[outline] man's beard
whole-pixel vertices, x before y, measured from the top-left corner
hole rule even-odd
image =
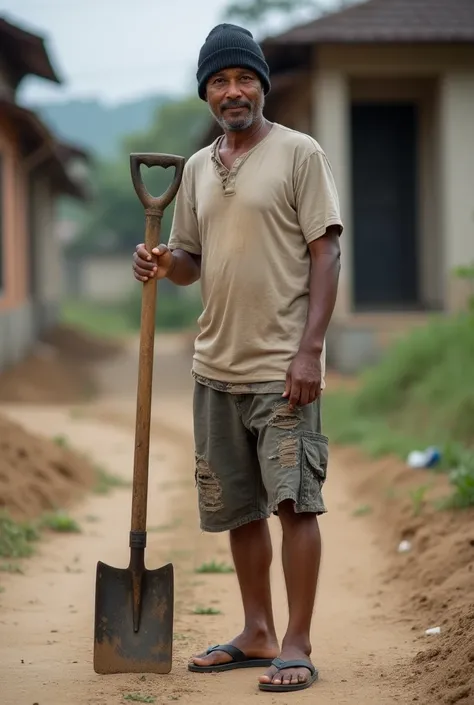
[[[220,113],[216,114],[210,109],[214,117],[223,130],[229,132],[236,132],[245,130],[251,127],[258,116],[262,113],[264,102],[262,95],[262,100],[255,104],[253,104],[246,100],[232,101],[228,101],[220,107]],[[234,118],[226,114],[228,108],[242,108],[246,109],[243,114]]]

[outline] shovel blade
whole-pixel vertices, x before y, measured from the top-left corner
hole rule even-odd
[[[95,628],[94,641],[94,671],[100,674],[125,673],[149,673],[166,674],[170,672],[172,667],[172,654],[174,599],[174,579],[173,566],[169,564],[156,570],[145,570],[143,575],[140,623],[138,631],[134,632],[132,597],[132,572],[127,569],[117,569],[100,562],[97,566],[96,581]]]

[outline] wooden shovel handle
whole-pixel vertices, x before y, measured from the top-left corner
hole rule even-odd
[[[146,529],[150,435],[151,408],[154,354],[155,322],[157,291],[157,282],[154,277],[143,284],[142,295],[137,395],[135,441],[132,510],[130,543],[131,548],[144,549],[146,541]],[[160,244],[161,222],[164,209],[171,203],[177,192],[181,181],[185,159],[182,157],[164,154],[131,154],[130,159],[132,181],[139,198],[145,208],[146,229],[145,234],[145,246],[149,252]],[[146,189],[140,175],[140,164],[165,167],[176,166],[176,171],[173,181],[164,194],[158,197],[151,196]]]
[[[139,153],[134,153],[130,155],[130,162],[132,181],[136,192],[145,209],[153,209],[163,212],[166,207],[172,202],[176,195],[181,182],[185,161],[184,157],[174,155],[154,153],[145,154]],[[175,166],[175,174],[172,182],[164,194],[158,197],[151,196],[144,185],[140,170],[142,164],[150,168],[154,166],[159,166],[166,169],[171,166]]]

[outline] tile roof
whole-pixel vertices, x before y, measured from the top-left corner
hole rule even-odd
[[[338,12],[325,15],[304,25],[298,26],[278,36],[268,38],[262,44],[294,44],[370,42],[474,42],[474,0],[370,0],[348,7]]]

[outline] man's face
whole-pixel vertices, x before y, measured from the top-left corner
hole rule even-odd
[[[264,103],[264,95],[261,83],[257,75],[252,71],[241,68],[230,68],[215,74],[209,79],[206,89],[207,102],[212,113],[222,128],[226,131],[241,131],[249,128],[262,115]]]

